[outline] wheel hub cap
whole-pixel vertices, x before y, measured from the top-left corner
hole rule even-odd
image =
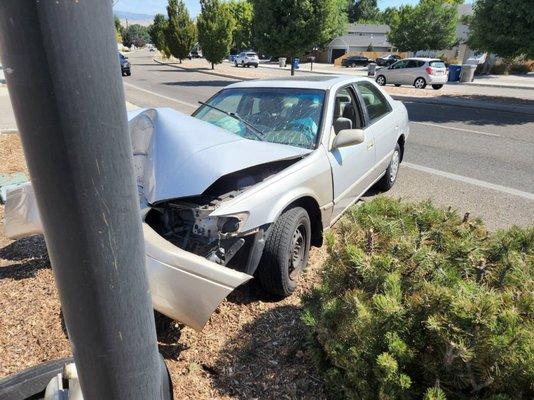
[[[391,182],[395,181],[398,172],[400,161],[399,152],[395,151],[392,158],[390,172],[390,180]]]
[[[295,280],[301,272],[305,260],[306,244],[304,228],[301,224],[295,231],[292,238],[291,248],[290,252],[289,269],[289,276],[291,280]]]

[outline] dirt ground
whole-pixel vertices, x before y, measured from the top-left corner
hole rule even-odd
[[[326,398],[322,380],[313,366],[305,348],[306,332],[300,318],[300,295],[318,281],[317,270],[326,256],[323,249],[314,249],[310,265],[296,294],[282,301],[266,298],[254,282],[238,289],[223,301],[202,332],[197,332],[158,315],[157,324],[159,345],[171,374],[176,399],[322,399]],[[45,361],[69,356],[71,351],[60,313],[60,305],[43,237],[39,236],[12,241],[3,236],[3,221],[0,226],[0,378]],[[14,134],[0,134],[0,173],[26,171],[18,136]],[[2,222],[4,208],[0,204],[0,219]]]

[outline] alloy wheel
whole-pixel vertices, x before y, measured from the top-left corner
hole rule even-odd
[[[389,178],[391,182],[395,182],[399,168],[400,162],[400,157],[399,153],[396,149],[392,157],[390,169],[390,174]]]
[[[289,258],[289,277],[293,282],[297,279],[304,267],[306,259],[306,244],[307,234],[305,226],[302,224],[296,228],[292,238],[290,251]]]

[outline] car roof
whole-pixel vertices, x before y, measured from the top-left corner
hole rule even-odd
[[[328,75],[308,75],[304,76],[301,76],[263,79],[238,82],[227,86],[227,88],[295,88],[318,89],[327,90],[339,85],[347,84],[360,81],[369,81],[368,78],[352,76]]]
[[[410,57],[412,58],[407,58],[403,60],[412,60],[428,62],[433,61],[443,61],[441,60],[436,58],[432,58],[414,57]]]

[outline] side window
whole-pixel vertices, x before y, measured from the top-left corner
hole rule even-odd
[[[399,69],[406,68],[407,66],[408,60],[401,60],[392,65],[392,69]]]
[[[378,88],[368,82],[357,82],[356,84],[357,88],[363,99],[368,112],[369,118],[371,124],[379,119],[383,116],[391,111],[391,108],[388,102]]]
[[[363,126],[359,108],[357,103],[355,95],[350,87],[343,87],[336,94],[334,108],[333,126],[336,134],[342,129],[354,129],[361,128]],[[347,122],[350,121],[350,124]]]
[[[408,64],[408,68],[417,68],[422,67],[425,63],[424,61],[416,60],[410,60]]]

